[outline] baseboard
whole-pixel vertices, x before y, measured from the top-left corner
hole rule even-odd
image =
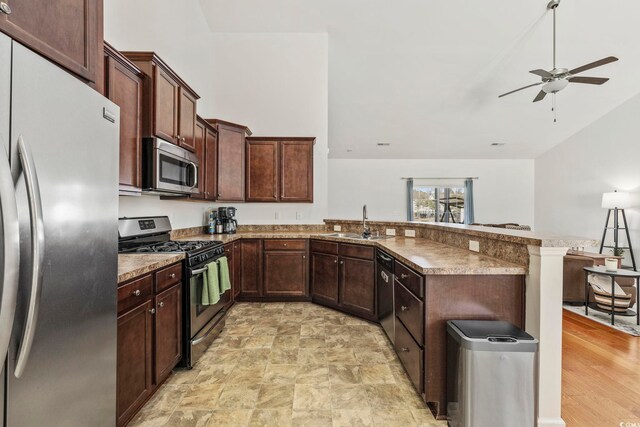
[[[538,418],[538,427],[566,427],[566,424],[562,418]]]

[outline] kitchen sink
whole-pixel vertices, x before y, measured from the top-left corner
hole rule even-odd
[[[354,233],[330,233],[332,234],[327,234],[324,236],[328,237],[332,237],[345,238],[359,240],[381,240],[386,239],[393,236],[376,236],[364,237],[360,234]]]

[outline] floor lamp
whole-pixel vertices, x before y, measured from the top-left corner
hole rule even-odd
[[[602,208],[608,210],[604,229],[600,247],[600,253],[602,254],[604,248],[613,249],[615,255],[619,254],[619,250],[629,249],[633,270],[637,270],[628,228],[625,211],[630,205],[630,195],[626,192],[619,192],[616,191],[612,192],[603,193],[602,200]],[[620,246],[619,235],[620,229],[625,231],[628,246]],[[609,245],[605,245],[606,235],[609,230],[613,230],[613,246]],[[610,218],[613,210],[613,225],[610,227]],[[622,227],[620,224],[620,219],[622,219]]]

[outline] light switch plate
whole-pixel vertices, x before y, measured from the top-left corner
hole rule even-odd
[[[395,229],[386,229],[386,235],[389,236],[395,236],[396,234],[396,233]]]
[[[339,225],[334,225],[333,228],[334,231],[340,232],[341,230],[341,226]]]
[[[415,230],[405,230],[405,236],[408,237],[415,237]]]
[[[481,251],[480,250],[479,241],[469,240],[469,250],[477,252]]]

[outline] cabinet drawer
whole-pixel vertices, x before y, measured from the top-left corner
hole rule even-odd
[[[424,290],[423,277],[401,263],[396,261],[395,265],[395,269],[396,279],[409,290],[422,299],[424,296]]]
[[[410,379],[419,392],[423,392],[423,374],[424,352],[416,343],[401,322],[396,317],[395,322],[395,341],[394,348]]]
[[[395,299],[395,312],[397,317],[399,318],[418,344],[423,345],[423,327],[424,323],[423,308],[423,302],[410,292],[402,285],[396,281],[394,285]]]
[[[340,255],[346,256],[348,257],[372,260],[374,259],[374,249],[373,247],[357,245],[347,244],[340,244]]]
[[[338,255],[338,244],[333,242],[324,241],[316,240],[311,240],[311,252],[317,252],[327,254]]]
[[[302,239],[298,240],[284,239],[271,239],[267,240],[264,240],[264,251],[277,250],[306,250],[306,241]]]
[[[153,295],[153,279],[151,275],[148,275],[129,283],[118,287],[118,312],[120,313],[145,301],[149,297]]]
[[[182,281],[182,264],[178,263],[161,270],[155,273],[156,288],[156,292],[160,292],[168,288],[173,285],[178,283]]]

